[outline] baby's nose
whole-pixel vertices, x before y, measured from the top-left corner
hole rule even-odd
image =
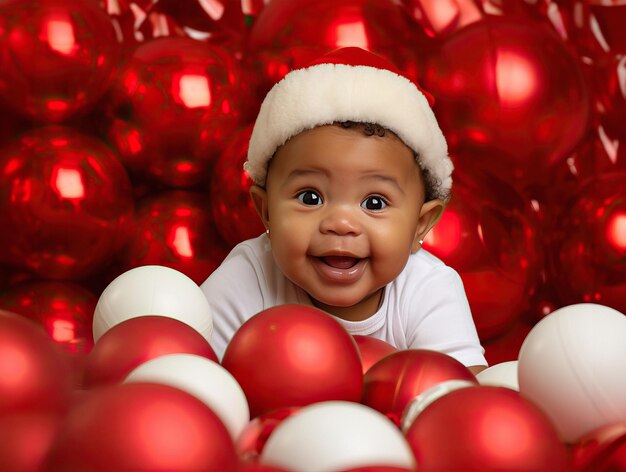
[[[324,214],[320,222],[320,231],[323,233],[332,233],[340,235],[347,235],[351,234],[355,235],[360,233],[361,229],[358,216],[355,211],[347,205],[337,205],[335,206],[329,206],[327,210]]]

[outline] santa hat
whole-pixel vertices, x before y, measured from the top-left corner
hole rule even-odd
[[[432,96],[406,77],[392,63],[377,55],[356,47],[345,47],[327,54],[305,67],[291,71],[271,89],[262,103],[249,143],[248,157],[244,167],[256,185],[264,186],[269,162],[276,150],[290,138],[305,130],[324,125],[345,121],[374,123],[392,131],[410,148],[416,153],[419,165],[430,172],[435,184],[434,193],[436,198],[447,199],[452,185],[451,173],[454,167],[447,153],[447,144],[431,108],[433,101]]]

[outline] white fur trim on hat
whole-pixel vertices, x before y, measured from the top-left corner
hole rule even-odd
[[[421,167],[428,170],[436,180],[435,197],[447,200],[451,187],[453,165],[447,153],[447,144],[427,99],[410,80],[391,71],[369,66],[322,63],[307,68],[294,70],[288,74],[270,90],[262,104],[249,142],[248,161],[243,165],[256,185],[264,186],[269,162],[276,150],[290,138],[305,130],[330,123],[347,121],[376,123],[392,131],[409,147],[418,154],[418,162]]]

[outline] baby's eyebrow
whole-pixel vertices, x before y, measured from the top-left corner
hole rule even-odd
[[[326,176],[327,173],[320,169],[314,169],[310,168],[308,169],[294,169],[287,175],[286,180],[294,179],[300,177],[306,177],[315,175],[319,175]]]
[[[372,174],[367,174],[363,176],[361,180],[366,181],[379,181],[384,183],[388,183],[395,187],[396,189],[404,195],[405,191],[396,178],[391,176],[375,173],[370,173]]]

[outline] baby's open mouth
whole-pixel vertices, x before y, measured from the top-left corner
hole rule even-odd
[[[339,269],[349,269],[355,266],[361,259],[353,257],[339,256],[325,256],[320,259],[326,264],[334,268]]]

